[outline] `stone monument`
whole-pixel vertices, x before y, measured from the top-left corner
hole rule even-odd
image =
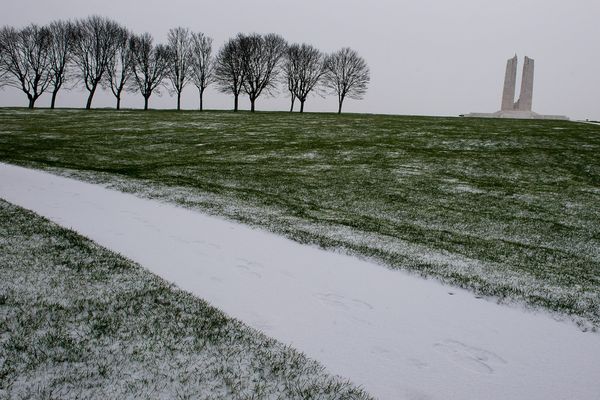
[[[507,60],[506,70],[500,111],[493,113],[471,113],[464,116],[469,117],[498,118],[537,119],[568,119],[567,117],[556,115],[544,115],[538,114],[532,111],[533,83],[534,79],[534,60],[525,55],[520,89],[519,98],[515,103],[515,94],[517,73],[518,59],[516,53],[514,57]]]
[[[512,111],[514,108],[514,102],[516,82],[517,72],[517,65],[518,63],[516,53],[513,58],[507,60],[506,72],[505,75],[503,91],[501,107],[501,111]]]

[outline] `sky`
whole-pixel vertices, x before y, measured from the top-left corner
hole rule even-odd
[[[353,48],[368,62],[371,74],[369,89],[363,100],[346,100],[343,111],[368,113],[431,115],[456,115],[471,112],[492,112],[499,111],[506,61],[516,53],[519,57],[519,78],[525,54],[535,60],[533,110],[539,113],[565,115],[573,119],[600,119],[600,53],[598,43],[600,36],[600,0],[453,0],[301,0],[208,1],[200,0],[1,0],[0,25],[22,27],[30,23],[46,24],[55,19],[74,19],[96,14],[112,18],[137,33],[150,32],[157,42],[165,42],[169,28],[181,26],[202,32],[213,38],[216,49],[238,32],[278,33],[290,42],[309,43],[325,52],[332,52],[346,46]],[[59,93],[56,105],[66,107],[84,107],[87,92],[80,85]],[[283,88],[278,95],[257,99],[257,110],[288,110],[289,98]],[[306,101],[305,111],[336,111],[336,97],[315,95]],[[205,94],[205,108],[231,109],[233,98],[210,88]],[[25,95],[15,89],[0,89],[0,106],[27,106]],[[150,108],[174,108],[177,100],[164,90],[161,96],[151,96]],[[198,107],[198,90],[191,84],[184,91],[182,106],[190,110]],[[95,95],[93,107],[112,107],[116,101],[108,91]],[[122,102],[123,107],[143,107],[143,99],[139,93],[127,93]],[[50,96],[45,94],[39,101],[39,106],[49,106]],[[244,98],[240,106],[247,109],[250,103]]]

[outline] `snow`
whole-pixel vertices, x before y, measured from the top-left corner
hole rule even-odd
[[[175,206],[145,199],[67,178],[0,163],[0,197],[44,216],[132,259],[151,271],[208,301],[228,314],[301,351],[325,365],[330,372],[347,377],[381,399],[598,399],[600,390],[600,334],[581,331],[571,323],[554,320],[549,314],[526,311],[515,306],[502,306],[476,297],[468,292],[347,256],[299,244],[272,234]]]

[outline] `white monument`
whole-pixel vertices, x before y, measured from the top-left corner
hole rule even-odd
[[[534,76],[534,60],[525,55],[519,98],[515,103],[515,94],[518,62],[517,55],[512,58],[507,60],[506,70],[500,111],[493,113],[471,113],[464,116],[469,117],[500,118],[535,119],[568,119],[567,117],[555,115],[544,115],[538,114],[532,111],[533,84]]]

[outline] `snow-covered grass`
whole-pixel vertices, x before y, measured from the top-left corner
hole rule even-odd
[[[301,399],[314,398],[337,399],[368,399],[369,395],[342,379],[328,375],[319,364],[231,318],[203,301],[174,287],[130,261],[103,248],[69,230],[64,229],[30,212],[0,200],[0,398],[23,399],[136,398],[193,399]]]
[[[0,163],[0,198],[22,206],[83,235],[98,244],[127,257],[152,272],[272,338],[289,345],[321,363],[332,373],[348,378],[381,399],[407,399],[440,398],[475,399],[485,393],[488,400],[570,398],[597,400],[599,388],[600,335],[578,331],[572,324],[557,321],[545,312],[524,312],[521,307],[499,305],[466,291],[346,255],[307,246],[265,231],[191,210],[41,171]]]
[[[165,200],[271,230],[295,240],[365,256],[392,267],[406,269],[503,300],[516,300],[600,325],[600,157],[600,128],[594,125],[555,121],[530,121],[320,114],[197,112],[79,111],[29,110],[0,110],[0,161],[46,169],[149,197]]]

